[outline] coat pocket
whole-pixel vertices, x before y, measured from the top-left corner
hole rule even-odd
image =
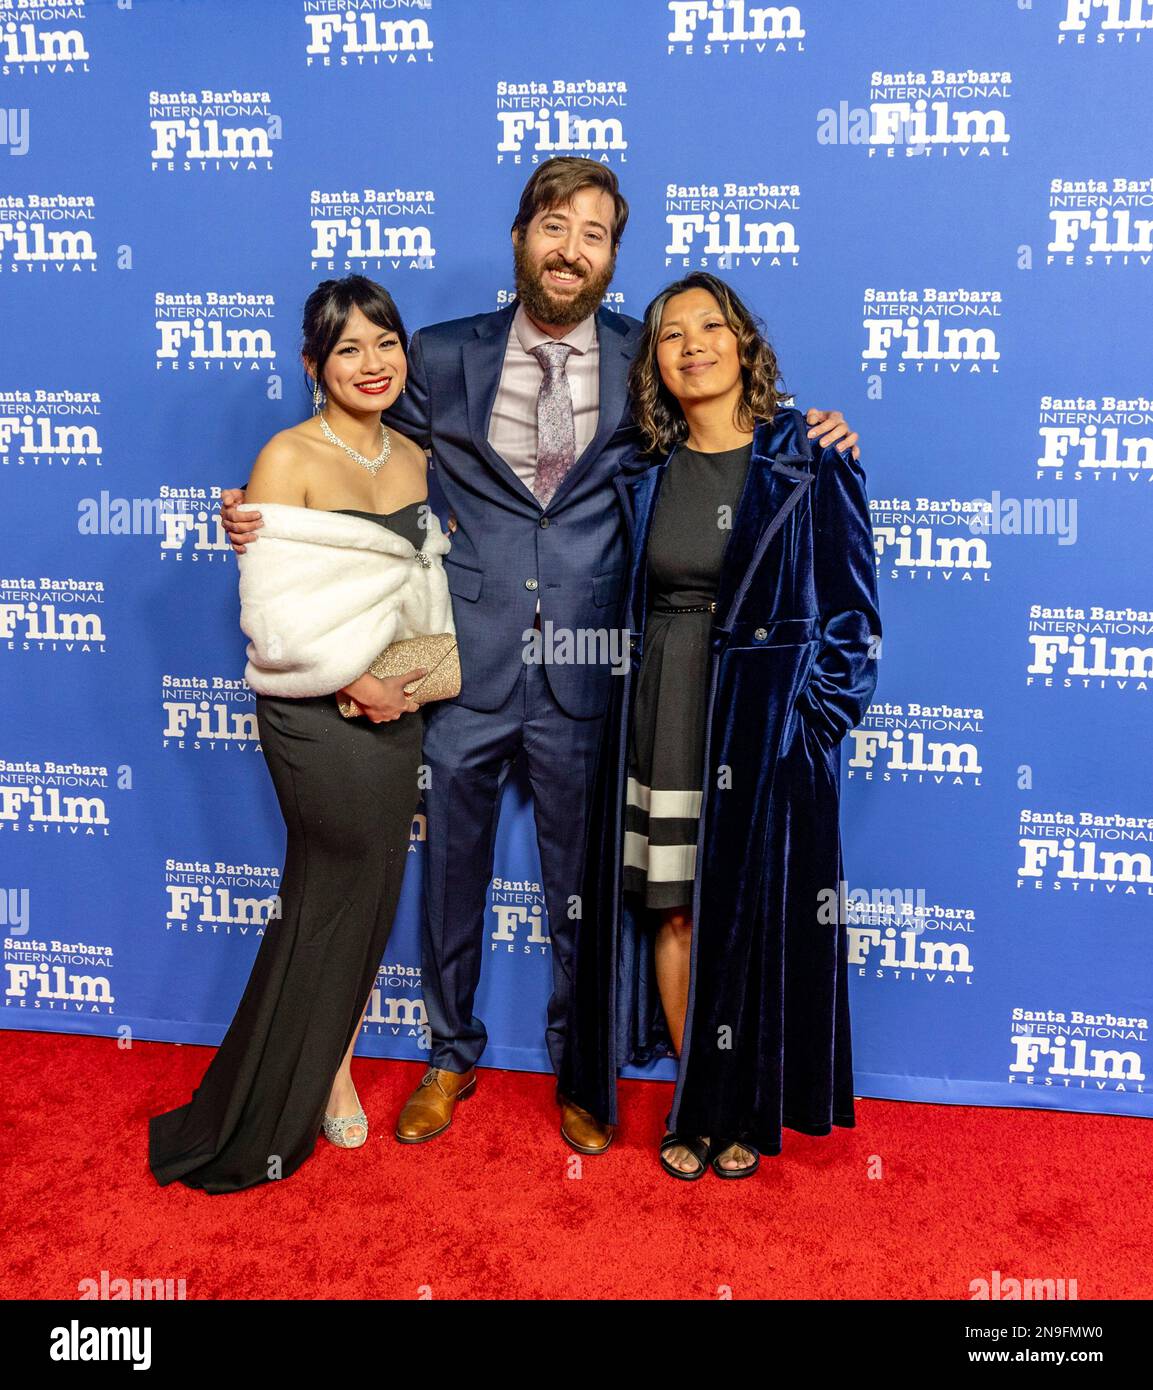
[[[470,601],[476,601],[482,592],[484,572],[445,559],[444,566],[449,591],[454,597]]]
[[[621,572],[598,575],[594,577],[592,583],[593,601],[596,606],[606,606],[617,603],[622,595],[624,577]]]
[[[713,719],[714,748],[723,762],[748,767],[767,766],[785,756],[797,738],[796,698],[808,679],[817,648],[816,640],[781,642],[757,641],[754,630],[751,641],[742,645],[729,644],[721,657],[721,677]]]
[[[744,649],[754,649],[761,647],[802,646],[814,640],[819,631],[819,621],[815,618],[785,618],[762,623],[753,619],[736,622],[730,630],[728,646]]]
[[[810,746],[827,759],[839,758],[838,750],[843,736],[834,737],[830,732],[831,721],[814,709],[814,702],[808,690],[811,668],[799,688],[794,703],[794,716]]]

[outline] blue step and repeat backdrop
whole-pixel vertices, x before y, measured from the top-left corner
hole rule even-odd
[[[764,318],[798,404],[840,407],[863,436],[886,632],[877,704],[843,746],[844,819],[857,1090],[866,1096],[1153,1115],[1150,685],[1153,680],[1153,376],[1149,333],[1153,255],[1153,4],[1148,0],[811,0],[776,7],[726,0],[199,0],[0,0],[0,480],[1,823],[4,1026],[213,1044],[224,1034],[278,887],[284,838],[242,673],[236,565],[215,517],[219,488],[240,483],[264,439],[309,412],[297,354],[301,302],[317,280],[355,269],[387,283],[412,327],[506,304],[513,288],[508,229],[523,180],[542,159],[574,151],[613,166],[633,206],[610,306],[637,315],[662,282],[698,266],[730,278]],[[481,997],[493,1065],[542,1070],[549,948],[529,798],[514,778],[503,804]],[[422,1057],[418,920],[424,822],[417,818],[402,908],[359,1048],[367,1056]]]

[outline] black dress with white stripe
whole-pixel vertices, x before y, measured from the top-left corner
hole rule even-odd
[[[702,796],[704,744],[713,601],[733,520],[751,458],[752,444],[719,453],[703,453],[681,445],[669,460],[650,530],[647,555],[648,597],[643,655],[637,678],[631,733],[625,824],[624,886],[650,908],[664,909],[691,904],[696,865],[696,843]]]

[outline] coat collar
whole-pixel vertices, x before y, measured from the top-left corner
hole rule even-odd
[[[488,444],[488,431],[516,309],[516,302],[479,320],[473,338],[462,349],[470,434],[478,450],[507,485],[539,510],[540,503],[503,457]],[[595,315],[599,349],[599,394],[597,427],[591,442],[575,461],[549,505],[555,505],[601,453],[622,419],[627,401],[627,363],[635,350],[636,335],[619,315],[602,307]]]
[[[754,430],[753,451],[742,494],[733,519],[733,530],[726,551],[716,597],[718,626],[728,629],[769,544],[812,480],[811,452],[802,415],[794,410],[780,410],[772,422],[763,422]]]
[[[741,601],[771,541],[813,480],[813,455],[803,416],[796,409],[782,408],[772,422],[761,422],[754,430],[752,456],[742,492],[733,517],[733,529],[727,545],[716,597],[717,626],[723,630],[730,626]],[[661,484],[667,470],[668,458],[621,484],[632,491],[634,540],[633,589],[643,594],[639,611],[643,613],[644,563],[649,530]]]
[[[628,365],[635,351],[637,338],[613,311],[602,308],[596,314],[599,354],[598,382],[599,386],[597,427],[589,444],[576,460],[554,495],[552,506],[568,492],[602,452],[620,425],[626,409],[628,397]]]
[[[463,348],[463,363],[469,432],[475,447],[505,484],[519,496],[539,508],[536,498],[520,479],[507,461],[492,448],[488,441],[488,429],[502,370],[504,357],[515,314],[515,302],[503,309],[482,318],[476,325],[474,337],[466,342]]]

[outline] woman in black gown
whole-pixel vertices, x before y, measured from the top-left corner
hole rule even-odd
[[[189,1103],[150,1120],[150,1167],[162,1186],[175,1180],[210,1193],[230,1192],[291,1174],[311,1155],[321,1131],[342,1148],[359,1147],[368,1138],[368,1124],[351,1080],[350,1062],[359,1027],[395,917],[418,799],[423,716],[403,688],[423,672],[382,680],[368,673],[328,689],[322,668],[311,677],[320,694],[257,694],[256,709],[261,742],[286,825],[287,843],[278,913],[268,925],[231,1026]],[[431,535],[424,451],[382,425],[381,413],[404,390],[406,335],[391,296],[363,276],[321,284],[305,305],[302,357],[315,384],[313,417],[272,437],[255,461],[247,499],[282,518],[316,528],[356,552],[385,542],[416,579],[440,558],[413,555]],[[345,718],[338,712],[337,693],[355,699],[366,717]],[[265,527],[258,542],[267,548],[277,527]],[[259,614],[244,622],[250,636],[258,632]],[[445,631],[444,612],[430,630]]]

